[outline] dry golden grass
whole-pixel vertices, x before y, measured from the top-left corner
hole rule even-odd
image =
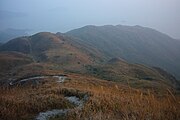
[[[7,90],[1,89],[0,92],[0,119],[31,119],[40,112],[56,108],[72,108],[73,106],[64,99],[64,96],[69,96],[74,95],[80,98],[85,94],[89,94],[89,100],[85,104],[82,110],[75,109],[71,111],[65,116],[52,118],[54,120],[59,120],[63,119],[72,120],[117,120],[121,119],[126,120],[131,120],[135,119],[142,120],[178,120],[180,117],[180,96],[176,95],[175,97],[171,90],[164,91],[162,94],[157,94],[151,90],[144,91],[131,88],[127,86],[123,85],[119,83],[101,80],[89,76],[85,76],[72,74],[67,76],[70,78],[62,84],[58,84],[54,81],[50,80],[44,84],[34,88],[28,87],[15,88]]]
[[[50,84],[48,84],[44,83],[46,84],[34,88],[29,86],[9,89],[0,89],[0,119],[7,120],[12,120],[29,119],[33,119],[36,114],[40,112],[52,109],[59,108],[70,108],[74,106],[68,102],[68,101],[64,99],[64,95],[60,93],[56,93],[51,90],[51,88]]]
[[[65,84],[66,87],[66,85],[76,89],[84,90],[91,93],[91,96],[89,100],[85,105],[84,109],[81,111],[74,111],[74,113],[69,113],[66,119],[83,119],[102,120],[106,119],[110,120],[115,119],[125,119],[123,120],[132,119],[149,119],[153,120],[155,119],[170,120],[174,120],[180,118],[180,97],[176,96],[173,95],[170,91],[171,90],[164,91],[163,95],[160,96],[155,93],[154,92],[149,90],[145,91],[142,91],[126,87],[116,83],[103,81],[99,80],[95,80],[84,78],[82,80],[78,80],[78,77],[76,82],[75,80],[73,83],[69,83]]]

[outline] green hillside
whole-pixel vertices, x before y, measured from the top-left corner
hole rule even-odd
[[[87,26],[67,32],[68,33],[65,34],[70,35],[80,39],[76,39],[84,44],[89,44],[87,45],[93,46],[111,58],[116,57],[120,57],[132,63],[137,63],[144,64],[150,66],[155,66],[160,67],[164,69],[174,75],[178,78],[180,78],[180,73],[179,75],[180,67],[180,41],[174,39],[164,34],[150,28],[147,28],[139,26],[123,26],[119,25],[115,26],[110,25],[106,25],[104,26]]]

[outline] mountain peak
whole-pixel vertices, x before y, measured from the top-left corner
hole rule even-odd
[[[53,42],[58,43],[63,41],[55,34],[50,32],[40,32],[32,36],[31,37],[32,40],[38,42],[42,41],[43,42]]]

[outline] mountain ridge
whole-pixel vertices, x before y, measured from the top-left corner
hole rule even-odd
[[[95,47],[99,50],[104,53],[108,56],[112,58],[115,57],[120,57],[128,61],[128,62],[144,64],[150,66],[155,66],[160,67],[168,71],[175,76],[180,79],[180,75],[178,71],[180,70],[180,52],[179,54],[180,48],[180,42],[172,38],[165,34],[151,28],[149,28],[138,26],[126,26],[118,25],[114,26],[112,25],[98,26],[94,26],[90,25],[91,26],[87,26],[67,32],[66,34],[69,35],[79,38],[82,43],[87,44],[88,44]]]

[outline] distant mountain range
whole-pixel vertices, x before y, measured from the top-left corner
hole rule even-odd
[[[137,63],[144,64],[150,66],[155,66],[160,67],[174,75],[179,79],[180,77],[180,41],[179,41],[153,29],[139,26],[126,26],[118,25],[114,26],[110,25],[100,26],[95,26],[89,25],[91,26],[87,26],[67,32],[66,35],[69,35],[77,38],[76,40],[80,41],[81,43],[82,44],[91,46],[97,49],[103,53],[109,58],[120,57],[127,61],[131,63]]]
[[[0,43],[4,43],[8,41],[17,37],[26,36],[29,34],[27,32],[29,31],[26,29],[16,29],[8,28],[10,29],[0,30]]]

